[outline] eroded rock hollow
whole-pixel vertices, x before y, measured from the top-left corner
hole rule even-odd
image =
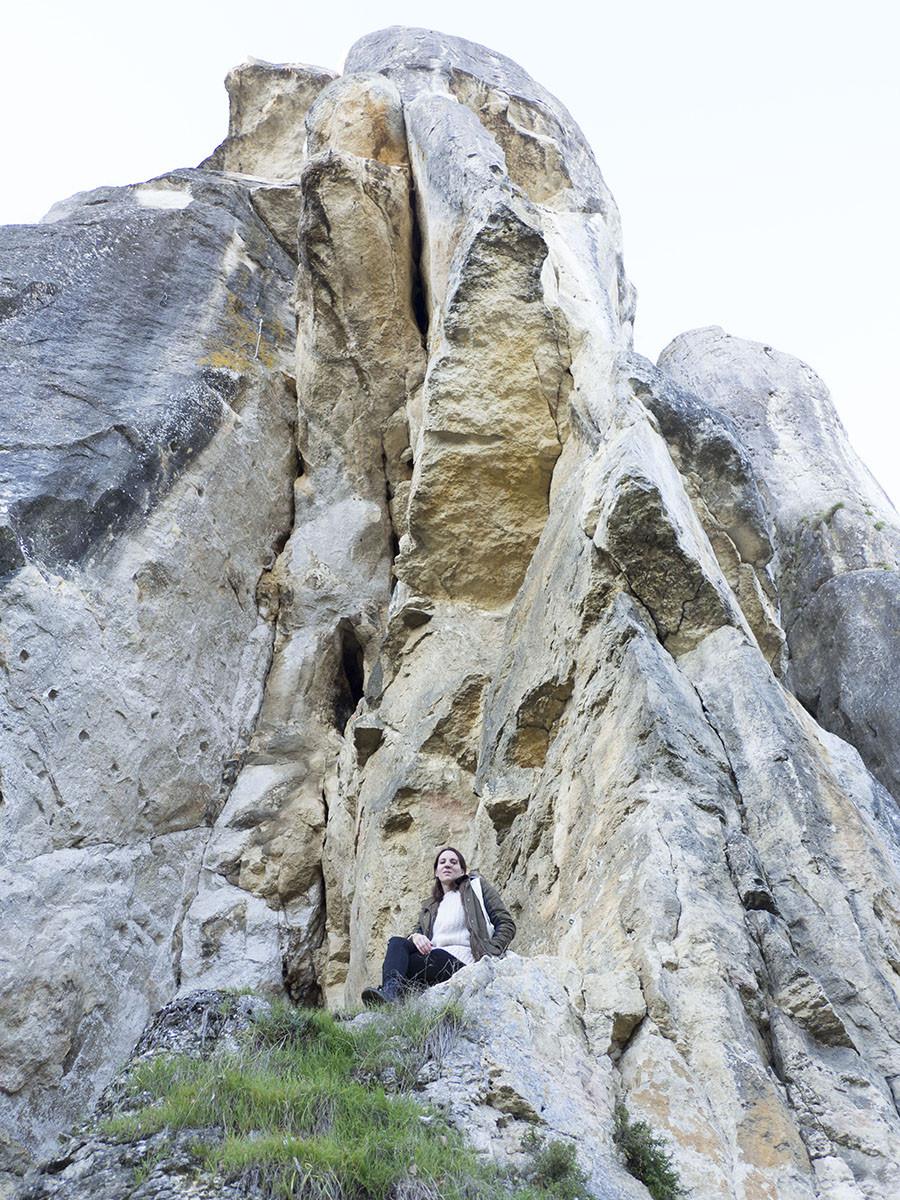
[[[654,365],[632,351],[635,294],[624,272],[618,211],[582,134],[564,107],[509,59],[461,39],[396,27],[358,41],[340,77],[318,68],[250,62],[229,75],[230,136],[199,168],[72,197],[36,225],[3,229],[0,316],[2,407],[2,800],[0,804],[0,1167],[11,1182],[99,1095],[160,1005],[198,988],[249,987],[307,1004],[352,1002],[378,965],[386,937],[411,926],[435,850],[450,841],[501,888],[519,925],[515,958],[472,984],[508,1039],[483,1052],[505,1081],[467,1113],[485,1144],[513,1119],[515,1038],[528,1066],[528,1116],[582,1142],[599,1196],[645,1195],[616,1168],[610,1133],[617,1098],[666,1136],[691,1196],[743,1200],[884,1200],[900,1180],[900,683],[900,521],[849,445],[824,386],[803,362],[712,328],[679,335]],[[540,1115],[535,1095],[565,1091],[561,1062],[572,1063],[571,1100]]]

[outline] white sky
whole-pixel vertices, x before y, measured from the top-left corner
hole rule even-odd
[[[635,347],[652,359],[677,332],[712,323],[804,358],[826,380],[855,447],[893,499],[900,506],[900,373],[894,348],[900,317],[900,156],[900,7],[889,0],[752,0],[620,0],[614,4],[545,0],[541,3],[434,2],[234,0],[131,3],[126,0],[4,0],[4,61],[0,77],[0,124],[4,170],[0,185],[0,223],[37,221],[54,201],[81,189],[142,180],[176,167],[194,165],[223,138],[227,125],[226,70],[249,56],[339,68],[355,38],[392,23],[426,26],[484,43],[516,60],[565,103],[585,131],[622,212],[627,271],[639,290]]]

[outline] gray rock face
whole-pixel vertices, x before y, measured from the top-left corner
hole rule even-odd
[[[790,682],[797,696],[822,725],[855,745],[874,774],[900,800],[900,692],[893,667],[900,654],[900,520],[886,496],[853,452],[824,385],[808,366],[767,346],[730,337],[717,328],[681,335],[663,353],[659,362],[664,373],[734,423],[753,464],[777,530],[779,596],[791,659]]]
[[[640,399],[655,418],[722,571],[760,647],[777,675],[785,672],[785,638],[781,625],[772,567],[774,552],[774,529],[748,455],[731,420],[690,393],[679,389],[671,379],[638,355],[629,354],[619,362],[619,387]]]
[[[2,323],[3,453],[6,544],[15,550],[3,583],[2,835],[2,1069],[0,1111],[13,1162],[47,1138],[102,1086],[153,1010],[178,983],[182,915],[195,887],[203,844],[254,721],[271,651],[272,627],[257,610],[256,585],[290,531],[295,463],[291,290],[294,266],[249,206],[245,188],[206,172],[181,172],[130,189],[103,189],[60,206],[45,225],[4,230],[7,305]]]
[[[197,896],[185,921],[182,986],[226,986],[237,977],[264,988],[280,987],[283,978],[293,998],[314,1003],[321,997],[318,966],[325,930],[324,842],[341,736],[361,695],[364,658],[379,629],[390,595],[390,567],[394,533],[390,491],[400,492],[410,473],[401,456],[409,441],[406,419],[407,394],[421,383],[421,338],[413,315],[412,232],[408,169],[332,150],[311,158],[301,183],[304,200],[297,288],[301,316],[297,352],[298,391],[302,398],[300,449],[306,472],[295,491],[295,528],[264,587],[269,612],[276,621],[276,637],[258,722],[232,794],[210,838]]]
[[[95,1112],[81,1122],[82,1130],[68,1139],[55,1157],[31,1173],[15,1194],[17,1200],[120,1200],[126,1196],[141,1200],[236,1200],[247,1195],[247,1189],[200,1170],[200,1161],[194,1149],[198,1131],[161,1132],[134,1140],[120,1140],[104,1134],[98,1122],[108,1117],[123,1115],[136,1107],[127,1086],[134,1067],[163,1054],[196,1058],[207,1057],[220,1047],[232,1044],[256,1014],[270,1007],[263,1001],[202,989],[165,1006],[147,1026],[126,1066],[100,1097]],[[205,1130],[206,1137],[222,1137],[222,1130]]]
[[[270,359],[280,336],[277,290],[266,279],[289,269],[258,222],[244,222],[245,193],[213,176],[185,172],[130,189],[103,189],[53,210],[45,225],[12,227],[4,231],[3,355],[0,386],[18,401],[5,415],[3,458],[6,543],[18,564],[25,559],[54,570],[103,552],[133,517],[146,515],[221,427],[237,389],[232,370],[254,360],[257,309],[266,331],[262,354]],[[209,269],[232,242],[232,321],[239,336],[224,342],[222,327],[202,328],[214,290],[221,287],[220,272]],[[155,337],[135,338],[137,322],[151,321]],[[164,363],[158,338],[171,337]],[[200,331],[196,342],[182,336],[185,330]],[[139,409],[132,399],[138,387],[143,400]]]
[[[895,572],[877,566],[870,569],[861,568],[832,577],[816,590],[791,628],[792,659],[795,665],[792,677],[796,693],[823,726],[857,746],[874,775],[900,799],[900,764],[897,752],[900,719],[896,707],[899,700],[896,670],[900,624],[900,580]]]
[[[444,95],[471,109],[500,152],[508,179],[533,202],[564,211],[600,214],[617,248],[616,275],[620,291],[620,315],[623,325],[633,321],[635,293],[624,272],[619,213],[583,134],[562,103],[510,59],[475,43],[425,29],[391,27],[358,40],[347,55],[345,73],[379,72],[394,80],[407,104],[420,94]]]
[[[253,66],[235,76],[233,128],[215,167],[67,201],[44,227],[12,230],[0,302],[6,420],[4,513],[3,914],[0,1107],[6,1167],[20,1172],[125,1059],[151,1012],[179,992],[241,985],[308,1003],[347,1004],[379,969],[385,939],[412,926],[436,849],[454,843],[502,890],[519,926],[514,955],[455,977],[482,1016],[434,1090],[481,1145],[515,1156],[520,1121],[578,1141],[597,1196],[640,1195],[611,1151],[611,1113],[617,1099],[667,1139],[685,1187],[699,1200],[884,1200],[898,1175],[900,892],[897,729],[897,516],[849,449],[820,382],[796,360],[711,330],[682,335],[653,367],[630,349],[634,294],[623,272],[618,216],[584,138],[564,108],[509,60],[468,42],[425,31],[390,29],[356,43],[343,76]],[[88,1145],[58,1175],[115,1188],[121,1167]]]
[[[564,106],[512,60],[478,44],[430,30],[393,27],[362,37],[349,51],[344,68],[347,74],[376,70],[395,80],[406,101],[421,93],[448,94],[477,112],[489,113],[485,126],[507,158],[521,161],[523,177],[510,165],[510,179],[528,193],[524,178],[532,173],[535,187],[546,194],[550,180],[576,192],[579,205],[593,206],[599,211],[615,207],[584,136]],[[529,197],[537,202],[544,202],[546,195]]]
[[[584,979],[572,964],[551,955],[523,959],[513,953],[501,960],[486,959],[426,994],[421,1003],[434,1006],[453,998],[467,1015],[464,1027],[420,1088],[422,1100],[444,1112],[455,1126],[496,1162],[521,1161],[524,1135],[538,1127],[550,1138],[574,1143],[596,1200],[640,1200],[646,1190],[624,1170],[606,1129],[610,1126],[615,1099],[614,1074],[607,1059],[595,1057],[584,1023]]]

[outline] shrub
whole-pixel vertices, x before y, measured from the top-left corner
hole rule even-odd
[[[686,1195],[663,1139],[652,1131],[651,1127],[644,1121],[631,1121],[625,1105],[619,1104],[614,1111],[614,1140],[623,1155],[627,1170],[647,1187],[653,1200],[673,1200]]]
[[[532,1131],[524,1140],[523,1148],[532,1160],[523,1174],[526,1181],[543,1192],[561,1200],[575,1200],[589,1196],[587,1177],[577,1162],[575,1144],[554,1139],[548,1143]]]

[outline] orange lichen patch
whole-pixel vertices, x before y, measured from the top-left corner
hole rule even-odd
[[[745,1175],[743,1182],[743,1194],[744,1200],[779,1200],[779,1192],[777,1184],[770,1178],[755,1169]]]
[[[718,1167],[725,1169],[727,1159],[721,1141],[714,1130],[704,1119],[698,1105],[692,1104],[694,1079],[688,1066],[675,1053],[668,1053],[664,1064],[658,1061],[636,1068],[635,1081],[628,1089],[628,1106],[633,1116],[647,1120],[655,1130],[669,1138],[683,1148],[692,1150]],[[676,1087],[671,1087],[673,1077],[682,1082]]]
[[[634,1104],[642,1116],[652,1117],[658,1123],[668,1126],[670,1118],[670,1107],[668,1095],[664,1088],[660,1086],[655,1079],[650,1078],[644,1084],[641,1077],[644,1073],[640,1070],[637,1074],[639,1086],[629,1089],[629,1104]]]
[[[668,1128],[665,1132],[682,1147],[694,1150],[697,1154],[721,1167],[726,1165],[727,1159],[720,1140],[708,1125],[704,1122],[696,1122],[690,1128],[680,1127],[676,1129]]]
[[[788,1120],[781,1105],[772,1097],[764,1097],[752,1102],[744,1111],[737,1130],[737,1138],[742,1156],[747,1163],[763,1170],[793,1165],[808,1170],[808,1162],[806,1152],[798,1133]]]
[[[199,365],[230,369],[240,374],[251,371],[260,366],[269,369],[276,365],[276,351],[288,342],[288,333],[281,322],[263,319],[261,330],[258,317],[253,321],[247,316],[241,298],[232,292],[228,292],[225,312],[216,337],[207,342],[206,352],[198,361]]]
[[[650,1122],[656,1130],[683,1148],[692,1150],[705,1159],[721,1167],[726,1166],[726,1159],[721,1142],[711,1127],[701,1119],[690,1120],[682,1107],[680,1114],[685,1123],[672,1121],[670,1102],[664,1097],[660,1086],[656,1086],[648,1091],[629,1097],[635,1101],[634,1115],[646,1117],[652,1112],[653,1118]]]

